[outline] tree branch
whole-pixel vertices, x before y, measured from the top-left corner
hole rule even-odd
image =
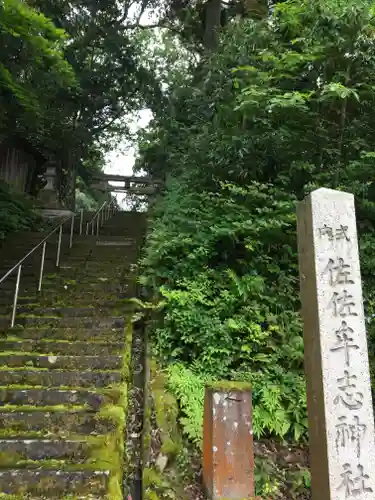
[[[156,23],[148,25],[144,25],[133,23],[134,24],[125,25],[121,28],[127,30],[140,29],[144,30],[151,29],[155,29],[159,28],[162,29],[166,29],[170,31],[175,33],[180,34],[180,30],[176,28],[162,23]]]
[[[115,121],[120,118],[123,113],[125,109],[125,105],[122,105],[121,108],[109,122],[97,127],[93,127],[92,132],[93,135],[104,132],[107,129],[112,126]]]
[[[136,28],[145,29],[166,28],[168,27],[166,26],[161,25],[163,24],[158,23],[147,25],[142,25],[138,23],[132,23],[134,24],[129,24],[122,27],[125,29],[138,29]]]
[[[140,12],[137,19],[137,24],[140,24],[141,19],[146,9],[148,4],[148,0],[143,0],[141,6]]]
[[[130,9],[135,2],[136,1],[131,0],[127,0],[125,3],[124,7],[123,14],[119,20],[117,21],[121,24],[126,20],[129,14]]]

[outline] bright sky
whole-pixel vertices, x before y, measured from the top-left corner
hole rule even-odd
[[[127,143],[120,143],[117,149],[108,154],[107,159],[107,165],[105,168],[105,173],[109,173],[119,175],[132,175],[136,154],[134,147],[129,147]],[[140,129],[146,127],[152,118],[151,110],[145,109],[140,111],[138,116],[134,118],[133,122],[130,127],[131,131],[135,133]]]

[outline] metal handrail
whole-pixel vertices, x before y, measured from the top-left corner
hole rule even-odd
[[[101,206],[94,215],[92,219],[86,225],[86,235],[90,234],[94,235],[96,229],[96,236],[99,236],[100,228],[104,223],[107,220],[111,217],[115,211],[115,200],[112,199],[110,202],[106,201]]]
[[[42,251],[40,269],[38,284],[38,292],[42,291],[44,269],[47,243],[51,236],[58,232],[58,239],[56,255],[56,268],[59,268],[60,262],[63,231],[63,226],[71,219],[69,242],[69,249],[73,247],[74,227],[76,214],[74,213],[66,217],[39,243],[32,248],[28,253],[0,278],[0,286],[10,276],[17,271],[16,283],[13,304],[11,322],[11,329],[15,324],[22,268],[25,261],[40,248],[42,247]],[[110,203],[105,202],[96,213],[91,221],[87,225],[86,235],[88,233],[89,225],[92,224],[94,229],[95,220],[97,223],[97,236],[99,233],[100,219],[102,224],[115,212],[114,203],[114,199]],[[79,235],[83,235],[84,213],[83,208],[80,212]]]
[[[0,279],[0,285],[11,275],[17,270],[17,277],[13,305],[11,323],[11,327],[13,328],[15,324],[16,313],[18,300],[20,282],[22,270],[22,267],[25,261],[41,247],[42,247],[42,251],[40,271],[38,285],[38,292],[40,292],[42,288],[43,276],[47,241],[58,231],[58,240],[56,258],[56,267],[58,268],[60,263],[61,247],[63,231],[63,227],[67,221],[71,220],[69,247],[71,249],[73,242],[74,225],[75,215],[74,213],[71,215],[64,218],[62,222],[53,229],[41,242],[36,245],[4,275]]]
[[[47,242],[47,240],[69,220],[69,217],[66,217],[61,224],[57,226],[50,232],[46,238],[45,238],[28,252],[25,257],[24,257],[16,264],[4,275],[0,278],[0,284],[4,282],[8,276],[9,276],[20,266],[26,261],[28,257],[32,255],[40,246]]]

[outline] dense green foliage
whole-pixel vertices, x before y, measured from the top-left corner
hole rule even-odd
[[[4,134],[16,115],[18,120],[18,126],[24,127],[32,122],[34,126],[33,130],[35,134],[43,125],[43,119],[47,118],[48,108],[54,107],[60,90],[75,84],[72,68],[63,57],[62,48],[66,38],[64,32],[55,28],[51,21],[43,15],[38,13],[19,0],[5,0],[0,9],[0,45],[2,49],[0,56],[1,107],[6,113],[2,113],[0,125],[0,137]]]
[[[33,230],[40,228],[42,224],[41,219],[34,210],[34,206],[32,201],[24,196],[15,194],[10,192],[8,186],[4,183],[0,182],[0,245],[9,233],[20,231]]]
[[[143,260],[142,282],[152,289],[156,300],[164,302],[164,316],[154,335],[160,353],[169,363],[181,362],[200,377],[243,379],[252,381],[254,389],[254,423],[257,434],[299,438],[306,432],[306,413],[303,368],[303,347],[299,297],[295,210],[297,201],[314,189],[321,186],[350,191],[356,195],[361,254],[367,314],[373,314],[375,285],[373,273],[375,194],[374,176],[375,20],[373,3],[334,0],[290,1],[279,4],[271,20],[244,20],[230,24],[222,35],[217,51],[186,71],[185,85],[169,87],[169,105],[156,115],[151,127],[141,138],[142,166],[152,175],[166,178],[166,189],[153,209],[150,231]],[[375,345],[374,329],[370,323],[369,330],[371,354]]]

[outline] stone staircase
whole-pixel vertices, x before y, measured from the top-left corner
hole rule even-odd
[[[15,278],[9,279],[0,286],[0,499],[99,499],[122,500],[126,465],[124,445],[127,399],[132,337],[131,318],[132,308],[127,299],[136,295],[135,273],[134,269],[145,226],[144,214],[118,212],[104,225],[99,238],[91,236],[76,236],[72,250],[62,254],[60,271],[54,272],[55,247],[51,244],[47,248],[46,265],[48,269],[42,293],[36,297],[35,292],[40,260],[36,255],[24,267],[15,328],[9,329],[9,323]],[[0,253],[0,276],[43,235],[26,235],[11,245],[5,245]]]

